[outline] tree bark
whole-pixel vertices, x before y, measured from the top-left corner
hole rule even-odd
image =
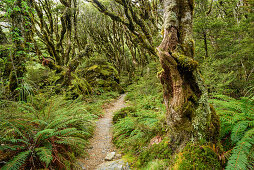
[[[210,106],[208,103],[208,94],[204,85],[203,80],[197,68],[198,64],[193,58],[194,56],[194,42],[192,38],[193,4],[193,0],[164,0],[164,37],[160,45],[157,49],[157,53],[159,57],[163,70],[159,74],[160,79],[164,90],[164,100],[167,111],[167,123],[170,130],[169,134],[171,141],[173,150],[177,152],[181,150],[188,142],[193,141],[197,142],[201,140],[216,142],[219,130],[219,125],[218,121],[210,120],[216,117],[215,113],[211,111]]]

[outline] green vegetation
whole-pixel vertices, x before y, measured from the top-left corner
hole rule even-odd
[[[146,0],[142,1],[122,0],[89,0],[83,1],[71,0],[0,0],[0,169],[78,169],[77,158],[88,156],[84,151],[89,145],[89,140],[93,135],[96,120],[103,116],[103,105],[123,93],[127,93],[125,99],[126,107],[114,113],[113,120],[113,142],[133,169],[153,170],[176,169],[253,169],[254,165],[254,30],[254,4],[252,0],[179,0]]]
[[[214,151],[208,146],[196,145],[187,145],[183,150],[183,151],[179,153],[176,157],[176,159],[174,165],[173,164],[173,169],[185,170],[186,169],[215,169],[217,170],[222,169],[221,166],[220,161],[219,163],[218,157]]]
[[[226,169],[247,169],[253,167],[254,155],[253,153],[254,147],[253,148],[254,142],[254,102],[253,98],[243,98],[239,100],[226,96],[220,95],[215,95],[211,101],[216,107],[217,112],[220,116],[221,120],[221,138],[225,146],[225,150],[230,152],[230,156],[227,164]]]
[[[221,122],[220,140],[222,145],[207,145],[191,143],[175,156],[177,158],[168,157],[172,151],[170,144],[171,140],[167,138],[168,129],[166,129],[165,115],[160,113],[166,112],[161,97],[161,88],[158,81],[154,78],[155,72],[147,74],[136,83],[128,87],[128,93],[125,100],[131,105],[115,113],[114,118],[114,143],[128,156],[124,157],[131,162],[133,162],[132,166],[138,169],[165,169],[165,167],[170,167],[174,169],[212,169],[210,168],[221,169],[224,167],[227,169],[247,169],[252,167],[254,143],[253,126],[253,105],[254,107],[253,99],[249,98],[236,99],[223,95],[212,95],[209,101],[213,104]],[[152,138],[159,136],[162,140],[157,144],[151,145]],[[151,66],[154,68],[153,63]]]
[[[18,102],[2,101],[0,109],[1,111],[0,120],[1,134],[0,139],[1,143],[0,150],[1,161],[10,160],[2,169],[18,169],[22,166],[29,167],[44,168],[64,167],[71,170],[77,166],[75,161],[77,156],[85,156],[85,153],[80,151],[85,149],[88,145],[88,139],[92,136],[94,127],[94,120],[103,114],[100,106],[109,99],[116,96],[118,93],[109,93],[96,98],[91,98],[86,102],[79,98],[75,100],[64,100],[64,97],[52,97],[45,101],[41,95],[33,97],[33,102],[29,103]]]
[[[157,68],[156,64],[151,64],[147,66],[151,71],[149,74],[145,74],[138,82],[128,87],[127,91],[128,91],[127,95],[125,99],[130,106],[123,109],[115,113],[113,119],[114,123],[114,130],[113,141],[117,147],[122,148],[124,152],[128,155],[135,155],[139,157],[132,162],[139,168],[145,165],[150,164],[147,166],[156,166],[151,164],[151,160],[152,161],[158,162],[154,159],[162,160],[159,159],[170,159],[171,148],[169,148],[168,141],[164,141],[159,144],[149,145],[151,139],[157,136],[163,136],[166,132],[165,111],[165,107],[163,103],[162,96],[162,90],[158,80],[155,76]],[[132,158],[127,157],[127,161]]]

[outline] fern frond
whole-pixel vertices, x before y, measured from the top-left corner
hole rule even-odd
[[[13,128],[18,135],[22,136],[22,138],[26,140],[27,142],[28,140],[24,135],[19,129],[16,125],[7,120],[5,120],[9,126]]]
[[[91,134],[87,132],[78,130],[68,133],[68,137],[69,136],[84,137],[82,138],[87,137],[91,136]]]
[[[17,170],[21,167],[19,166],[22,166],[30,154],[31,152],[31,150],[30,150],[23,152],[16,156],[9,162],[3,167],[2,166],[2,170]]]
[[[30,122],[35,123],[37,123],[41,125],[41,126],[45,126],[49,124],[45,121],[40,119],[37,119]]]
[[[69,117],[65,119],[67,119],[67,120],[58,124],[58,125],[54,127],[57,129],[59,129],[68,127],[68,125],[71,125],[76,124],[74,123],[81,120],[75,119],[73,117]]]
[[[10,150],[13,151],[17,150],[21,150],[25,148],[24,146],[16,145],[12,146],[4,144],[0,145],[0,151]]]
[[[88,146],[88,141],[84,139],[77,137],[60,137],[60,140],[56,141],[56,143],[61,144],[62,144],[70,146],[77,148],[78,147],[84,148],[87,144]]]
[[[240,121],[242,122],[238,122],[233,128],[231,134],[231,139],[233,143],[235,143],[242,139],[243,135],[244,137],[245,132],[248,127],[248,123],[244,121]]]
[[[226,167],[226,170],[247,169],[253,161],[254,157],[253,158],[253,153],[251,153],[251,150],[253,150],[254,144],[254,128],[245,133],[245,135],[236,145],[233,149],[231,157],[230,157]]]
[[[3,139],[0,140],[0,141],[6,143],[10,143],[14,144],[21,143],[28,145],[30,143],[27,141],[22,139],[10,138],[12,139],[5,138]]]
[[[54,129],[45,129],[43,130],[38,132],[34,137],[34,141],[37,141],[40,137],[42,139],[46,139],[50,137],[55,131]]]
[[[36,148],[35,150],[37,155],[39,156],[40,160],[46,164],[46,166],[47,168],[53,159],[52,152],[52,148],[40,147],[41,148]]]
[[[78,130],[75,128],[67,128],[62,130],[56,131],[53,133],[52,132],[52,136],[61,136],[68,135],[72,132],[74,132]]]
[[[57,119],[56,119],[50,123],[44,128],[47,129],[52,129],[56,127],[60,124],[64,123],[64,122],[68,121],[68,118],[64,117],[66,118],[62,117]]]

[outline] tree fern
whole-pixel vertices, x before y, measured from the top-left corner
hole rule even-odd
[[[18,155],[16,156],[9,162],[3,167],[2,166],[2,170],[18,170],[24,163],[29,155],[30,155],[31,151],[32,150],[29,150],[22,152]]]

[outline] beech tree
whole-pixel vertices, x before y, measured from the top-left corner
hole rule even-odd
[[[193,0],[164,0],[164,32],[163,39],[160,45],[157,49],[161,64],[163,69],[159,76],[164,89],[164,100],[167,110],[167,123],[171,130],[170,133],[170,137],[179,144],[184,146],[187,142],[192,140],[197,141],[203,140],[215,142],[218,136],[219,128],[219,123],[215,113],[211,108],[208,102],[208,94],[201,75],[198,69],[198,62],[194,60],[194,41],[192,37],[193,34],[192,29],[194,4]]]
[[[167,124],[170,130],[169,135],[172,147],[175,152],[179,151],[190,141],[198,142],[203,141],[212,142],[216,143],[219,132],[219,121],[214,111],[208,103],[208,94],[201,75],[198,69],[198,62],[194,60],[194,44],[192,27],[193,25],[193,20],[194,0],[166,0],[162,1],[164,14],[163,25],[162,29],[163,35],[163,39],[160,45],[156,48],[147,17],[141,12],[136,11],[145,11],[148,13],[154,14],[152,8],[154,2],[144,1],[139,2],[127,0],[115,0],[115,2],[122,6],[125,14],[124,16],[120,16],[110,10],[100,2],[97,0],[92,0],[92,3],[103,13],[108,16],[113,20],[120,22],[128,28],[132,33],[133,39],[137,38],[142,47],[149,51],[151,55],[158,57],[161,63],[162,69],[158,74],[164,89],[164,100],[167,112]],[[148,16],[151,22],[153,21],[152,16]],[[141,10],[141,6],[144,8]]]

